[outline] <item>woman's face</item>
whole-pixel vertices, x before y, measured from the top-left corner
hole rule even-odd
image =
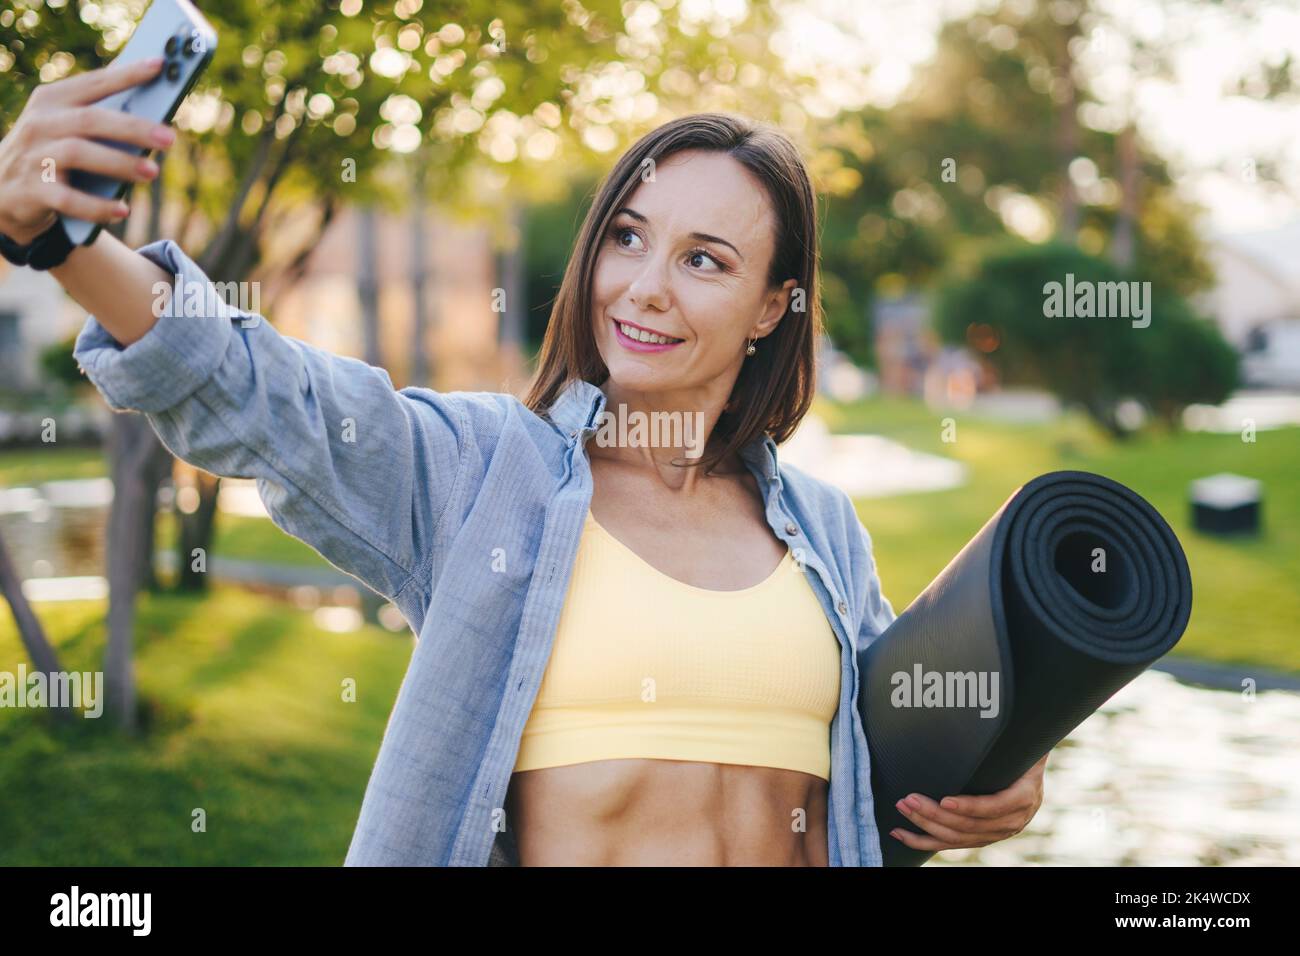
[[[608,233],[602,239],[593,277],[593,319],[596,345],[618,389],[631,393],[657,393],[675,404],[725,403],[740,370],[749,339],[768,335],[784,313],[795,279],[776,289],[768,288],[767,275],[775,247],[775,215],[764,187],[743,165],[724,153],[690,150],[673,154],[656,165],[612,219]],[[670,344],[635,342],[625,336],[619,322],[673,339]]]

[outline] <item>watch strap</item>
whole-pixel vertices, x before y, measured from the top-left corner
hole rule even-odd
[[[60,218],[44,232],[26,245],[20,244],[0,232],[0,255],[12,263],[39,271],[47,270],[62,263],[71,252],[74,246],[64,229]]]

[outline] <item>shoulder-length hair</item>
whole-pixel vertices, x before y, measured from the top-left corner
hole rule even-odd
[[[601,185],[585,218],[573,253],[568,262],[539,354],[538,371],[523,404],[539,414],[549,407],[573,380],[582,379],[600,387],[610,375],[596,347],[591,316],[591,285],[597,258],[614,214],[640,185],[643,170],[680,151],[692,149],[725,153],[735,158],[765,185],[776,219],[775,249],[767,279],[771,290],[793,277],[797,281],[785,313],[773,332],[755,343],[757,353],[746,358],[728,401],[709,441],[717,450],[689,462],[705,466],[705,474],[766,431],[778,445],[790,437],[812,403],[815,387],[815,355],[823,324],[818,275],[818,230],[815,195],[805,166],[796,146],[776,128],[731,114],[710,112],[689,115],[667,122],[644,136],[625,152]]]

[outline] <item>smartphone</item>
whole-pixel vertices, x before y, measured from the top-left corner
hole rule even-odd
[[[94,103],[97,107],[115,109],[162,124],[170,122],[179,106],[213,56],[217,42],[215,30],[189,0],[153,0],[127,43],[114,60],[115,64],[125,64],[162,55],[165,59],[160,71],[148,82],[112,94]],[[74,188],[109,199],[122,199],[132,184],[79,169],[69,173],[69,184]],[[72,243],[83,245],[93,242],[102,225],[61,214],[63,227]],[[145,148],[109,140],[97,140],[107,145],[138,155],[151,152]]]

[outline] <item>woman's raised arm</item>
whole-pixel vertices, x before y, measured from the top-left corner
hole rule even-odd
[[[179,457],[213,474],[255,478],[272,520],[379,593],[394,601],[418,631],[430,597],[431,573],[453,528],[442,527],[466,449],[489,437],[501,420],[509,396],[483,392],[395,391],[386,371],[278,334],[261,316],[230,304],[175,242],[166,239],[133,251],[103,230],[92,245],[78,248],[52,273],[90,315],[73,354],[113,409],[143,412],[168,448]],[[95,71],[39,88],[20,119],[0,143],[0,230],[20,242],[30,241],[59,211],[102,222],[111,219],[111,202],[41,179],[41,156],[56,156],[56,169],[84,168],[129,178],[137,175],[121,165],[126,154],[73,136],[77,116],[88,134],[124,141],[149,136],[132,117],[77,104],[127,82],[131,67],[112,77],[112,70]]]

